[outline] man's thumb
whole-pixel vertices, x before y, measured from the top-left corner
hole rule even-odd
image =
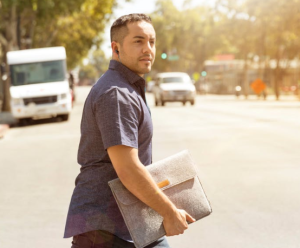
[[[187,213],[186,214],[186,221],[192,223],[196,221],[192,216]]]

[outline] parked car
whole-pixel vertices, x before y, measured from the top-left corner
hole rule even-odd
[[[186,102],[190,102],[193,106],[195,103],[196,91],[193,83],[191,79],[187,73],[177,72],[166,72],[164,73],[158,73],[155,78],[155,84],[152,89],[153,94],[155,99],[155,104],[156,106],[160,105],[164,106],[166,102],[178,102],[176,101],[182,102],[184,106]]]

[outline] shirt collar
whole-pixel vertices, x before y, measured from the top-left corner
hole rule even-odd
[[[118,61],[116,60],[111,60],[109,65],[109,69],[115,70],[121,73],[122,76],[127,79],[130,84],[140,83],[145,84],[145,80],[141,77],[132,71],[124,65]]]

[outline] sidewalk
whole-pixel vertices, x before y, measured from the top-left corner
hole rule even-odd
[[[252,95],[248,95],[247,100],[244,95],[240,95],[239,97],[236,97],[236,95],[230,94],[226,95],[212,94],[199,94],[197,95],[202,97],[202,98],[214,100],[228,100],[232,101],[232,100],[236,101],[238,100],[242,101],[261,102],[300,102],[300,100],[298,96],[294,95],[280,95],[279,100],[276,100],[276,99],[275,95],[268,95],[266,99],[263,99],[263,97],[256,97],[258,96],[251,94]]]
[[[5,124],[0,124],[0,139],[4,137],[4,134],[8,131],[9,127],[9,125]]]

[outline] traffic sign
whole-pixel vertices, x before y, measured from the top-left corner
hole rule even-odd
[[[200,79],[200,74],[198,72],[194,72],[196,73],[193,73],[193,78],[196,82],[197,81]]]
[[[266,89],[266,85],[262,80],[258,78],[259,79],[257,79],[251,83],[251,87],[253,91],[257,94],[259,94],[265,90]]]

